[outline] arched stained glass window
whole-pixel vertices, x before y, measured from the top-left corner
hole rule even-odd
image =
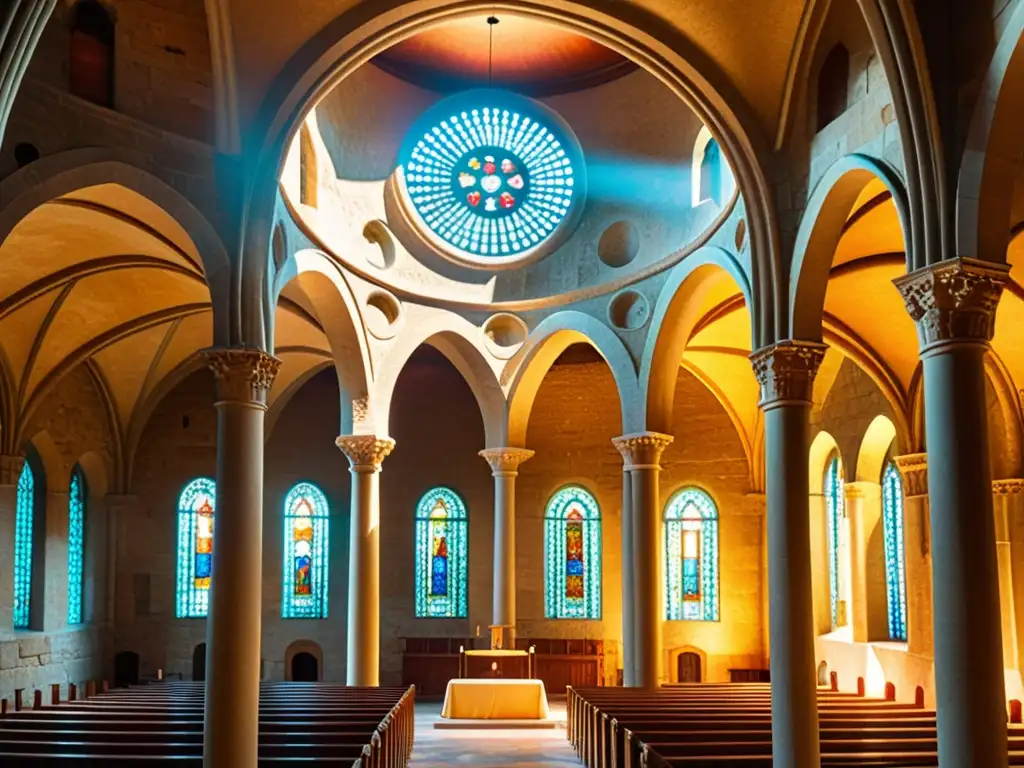
[[[666,619],[674,620],[719,621],[718,543],[718,514],[715,504],[708,494],[698,488],[684,488],[675,493],[667,504],[664,515],[664,554]]]
[[[15,629],[29,629],[31,618],[31,598],[32,588],[35,481],[32,469],[26,460],[20,475],[17,488],[14,551],[14,582],[13,625]]]
[[[303,481],[294,486],[286,497],[284,508],[284,543],[282,617],[287,618],[326,618],[328,614],[329,558],[329,506],[326,498],[318,487]]]
[[[831,459],[827,466],[824,479],[824,487],[829,575],[832,624],[834,628],[839,626],[840,577],[839,563],[840,531],[844,508],[844,484],[841,463],[837,456]]]
[[[417,504],[415,526],[416,548],[416,617],[465,618],[467,614],[467,557],[468,539],[466,507],[460,497],[449,488],[439,487],[427,492]]]
[[[207,478],[198,478],[187,485],[180,494],[178,505],[178,535],[176,613],[177,618],[205,618],[208,612],[212,565],[213,534],[215,503],[215,482]]]
[[[568,486],[556,492],[547,505],[545,516],[545,558],[546,568],[545,601],[546,617],[554,619],[601,619],[601,523],[599,506],[594,496],[580,486]]]
[[[894,463],[888,462],[882,478],[883,504],[883,530],[886,573],[887,599],[890,638],[894,640],[907,641],[907,609],[903,520],[903,490],[901,477]]]
[[[83,620],[84,552],[86,489],[83,473],[77,466],[72,474],[69,490],[68,566],[68,625],[80,624]]]

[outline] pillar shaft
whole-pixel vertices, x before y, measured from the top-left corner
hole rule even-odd
[[[350,544],[347,640],[347,684],[355,686],[379,686],[380,635],[380,582],[379,475],[382,463],[396,443],[390,438],[371,435],[339,436],[335,442],[350,462],[351,481]]]
[[[933,610],[939,761],[945,768],[997,768],[1007,765],[1007,736],[999,594],[988,443],[984,359],[993,332],[995,311],[1007,269],[968,259],[952,259],[896,280],[912,318],[917,322],[922,348],[933,576]]]
[[[491,467],[494,480],[494,538],[492,624],[492,646],[514,648],[516,617],[516,558],[515,535],[515,482],[520,464],[533,456],[534,452],[527,449],[515,448],[493,448],[480,451],[479,455],[485,459]]]
[[[631,562],[623,567],[633,570],[633,664],[634,672],[633,685],[646,688],[656,688],[663,682],[662,635],[663,617],[661,567],[661,519],[659,482],[661,453],[674,439],[670,436],[653,432],[616,437],[613,442],[624,458],[625,466],[630,475],[632,518],[632,535]]]
[[[623,468],[623,489],[621,523],[622,549],[622,606],[623,682],[624,686],[631,687],[636,685],[635,659],[636,655],[636,641],[635,586],[634,581],[635,559],[633,548],[633,516],[632,487],[630,470]]]
[[[1017,596],[1014,581],[1014,568],[1012,522],[1018,508],[1024,486],[1024,481],[1015,479],[993,481],[993,497],[998,581],[999,586],[1002,646],[1005,667],[1019,670],[1017,600]]]
[[[262,592],[262,514],[264,423],[266,395],[281,363],[260,350],[236,348],[207,350],[205,356],[217,379],[218,447],[213,559],[208,623],[206,703],[204,733],[204,765],[208,768],[256,768],[258,756],[258,718]]]
[[[15,538],[17,502],[17,486],[25,460],[20,456],[5,456],[0,456],[0,563],[4,563],[6,567],[0,568],[0,635],[5,635],[13,631],[14,580]]]
[[[761,388],[765,425],[766,486],[768,553],[773,765],[777,768],[817,768],[820,764],[811,579],[809,481],[809,415],[814,377],[824,355],[824,345],[805,342],[783,342],[754,353],[751,358]]]

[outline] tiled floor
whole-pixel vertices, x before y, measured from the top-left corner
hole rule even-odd
[[[581,766],[567,740],[564,726],[553,729],[535,730],[439,730],[433,728],[434,721],[439,717],[440,703],[416,703],[415,746],[410,768],[436,768],[442,766],[484,766],[489,768],[552,767]],[[564,721],[565,705],[552,702],[552,717]]]

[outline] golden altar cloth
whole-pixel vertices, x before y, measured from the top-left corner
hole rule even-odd
[[[527,679],[453,679],[448,682],[441,717],[451,719],[527,719],[540,720],[549,718],[550,712],[543,681]]]

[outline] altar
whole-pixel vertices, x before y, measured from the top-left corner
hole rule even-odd
[[[492,649],[466,650],[462,652],[462,658],[460,666],[460,678],[514,678],[525,679],[533,677],[533,673],[531,656],[527,651],[519,650]]]
[[[515,720],[546,721],[551,717],[543,681],[526,679],[499,679],[495,678],[479,679],[468,678],[449,680],[441,715],[442,718],[452,720],[482,720],[486,721]]]

